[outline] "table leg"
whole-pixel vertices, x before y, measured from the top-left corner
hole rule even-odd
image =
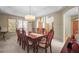
[[[35,48],[35,42],[33,42],[33,52],[34,54],[36,49]]]
[[[36,53],[38,53],[38,46],[36,46]]]
[[[3,38],[5,41],[5,33],[3,33]]]
[[[33,44],[33,52],[35,53],[39,52],[38,51],[37,41],[34,41]]]

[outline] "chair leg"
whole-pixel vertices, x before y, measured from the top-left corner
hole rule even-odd
[[[36,53],[38,53],[38,46],[36,46]]]
[[[45,48],[45,53],[47,53],[47,48]]]
[[[23,41],[22,43],[22,49],[23,47]]]
[[[23,45],[24,43],[23,47],[24,45],[24,49],[25,51],[25,47],[26,45],[24,41]]]
[[[27,45],[27,53],[29,53],[29,45]]]
[[[52,54],[52,49],[50,44],[50,51]]]
[[[22,41],[22,47],[25,51],[25,43],[26,42]]]
[[[33,41],[33,53],[37,52],[36,51],[35,41],[34,43]]]
[[[20,46],[22,44],[20,39],[19,44]]]

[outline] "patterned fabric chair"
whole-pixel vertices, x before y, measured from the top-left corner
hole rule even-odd
[[[54,33],[53,29],[51,29],[48,34],[49,35],[47,35],[39,42],[38,43],[38,48],[42,48],[45,49],[46,54],[47,52],[47,48],[50,47],[50,52],[52,52],[51,44],[54,34]],[[44,39],[44,40],[43,41],[43,39]]]
[[[79,44],[75,42],[74,42],[72,46],[72,52],[77,53],[79,53]]]

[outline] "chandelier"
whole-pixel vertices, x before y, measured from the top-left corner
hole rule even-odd
[[[34,17],[31,13],[31,6],[29,6],[29,15],[27,15],[26,14],[25,19],[29,21],[34,21],[35,19],[35,15]]]

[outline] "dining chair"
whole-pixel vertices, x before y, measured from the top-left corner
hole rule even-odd
[[[70,41],[72,39],[69,37],[67,38],[66,39],[66,40],[60,52],[61,53],[67,53],[65,52],[71,53],[72,47],[71,48],[72,44]]]
[[[32,49],[33,44],[30,37],[27,35],[26,34],[25,30],[22,29],[22,35],[21,36],[22,40],[21,38],[22,43],[22,47],[25,51],[26,46],[27,48],[27,52],[28,54],[31,46]]]
[[[70,42],[68,42],[67,47],[67,52],[70,53],[71,53],[72,49],[72,43]]]
[[[47,48],[50,47],[50,52],[52,53],[51,43],[54,36],[54,31],[55,30],[51,29],[48,34],[44,36],[41,40],[41,41],[38,42],[38,44],[37,49],[40,48],[46,49],[45,50],[46,54],[47,52]],[[37,50],[37,51],[38,51],[39,50]]]
[[[36,42],[40,40],[39,39],[39,37],[35,39],[34,40],[31,36],[30,38],[30,34],[28,35],[26,35],[27,41],[27,50],[28,54],[31,48],[32,49],[34,53],[35,53],[37,49],[36,50],[37,44],[39,42]],[[37,39],[38,39],[38,40],[37,40]]]
[[[79,53],[79,44],[76,42],[74,42],[72,46],[72,51],[75,53]]]
[[[44,34],[45,32],[45,28],[40,29],[43,31],[40,33]]]
[[[71,35],[70,41],[69,41],[67,45],[67,49],[68,53],[70,53],[76,49],[77,50],[76,48],[78,48],[77,44],[76,41],[77,43],[75,36],[76,35]]]
[[[26,41],[27,49],[27,53],[29,53],[30,49],[33,49],[33,45],[32,38],[26,35]]]
[[[75,35],[73,35],[75,34],[71,35],[71,41],[76,41]]]
[[[17,38],[17,43],[18,41],[20,46],[21,44],[21,35],[22,35],[19,29],[16,30]]]
[[[24,48],[24,51],[27,45],[27,40],[26,33],[24,29],[22,29],[21,40],[23,50]]]

